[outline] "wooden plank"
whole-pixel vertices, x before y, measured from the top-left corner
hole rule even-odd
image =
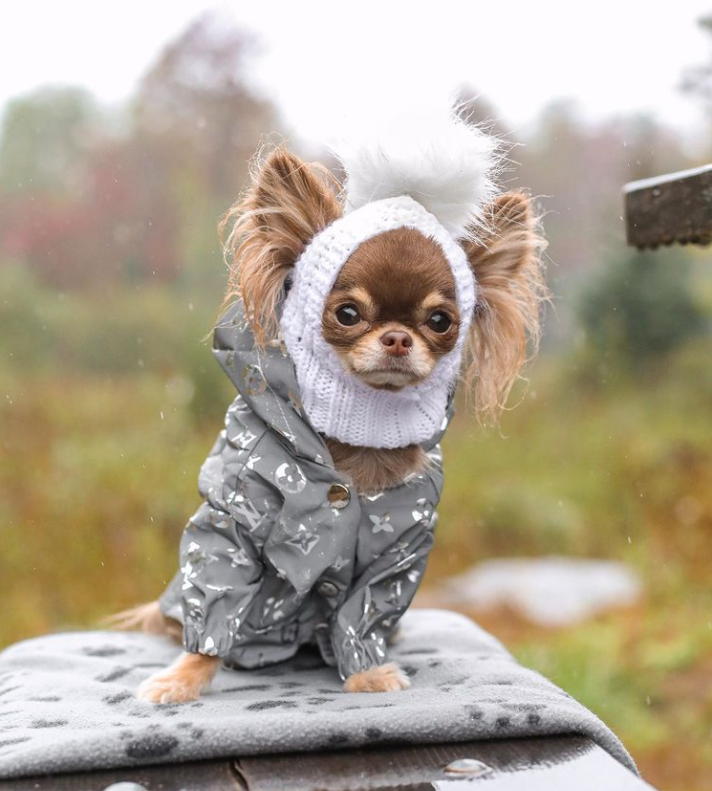
[[[654,249],[661,245],[694,243],[702,245],[712,242],[712,164],[697,169],[679,172],[627,184],[624,189],[627,243],[640,249]]]
[[[640,791],[652,788],[591,741],[580,736],[489,741],[441,745],[362,750],[315,754],[292,754],[240,759],[236,761],[237,771],[247,791],[382,791],[420,791],[436,789],[463,789],[463,780],[468,779],[468,789],[481,783],[486,791],[582,791]],[[484,764],[474,776],[447,774],[443,769],[454,760],[472,758]]]
[[[481,784],[484,791],[594,791],[642,791],[652,788],[592,742],[582,737],[562,737],[487,741],[429,746],[411,746],[333,752],[275,755],[237,759],[233,763],[226,761],[202,762],[0,781],[0,791],[102,791],[114,783],[136,783],[150,791],[456,791]],[[459,759],[473,759],[480,762],[474,775],[451,775],[444,771],[446,766]]]
[[[226,760],[142,767],[39,777],[17,780],[0,781],[0,791],[103,791],[110,785],[122,782],[139,784],[149,791],[241,791],[232,762]]]

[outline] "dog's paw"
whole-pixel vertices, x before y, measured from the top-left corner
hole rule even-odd
[[[343,689],[347,692],[390,692],[408,689],[410,685],[410,681],[405,673],[394,663],[388,663],[381,666],[373,667],[368,670],[354,674],[345,681]]]
[[[201,692],[202,684],[190,683],[175,677],[175,673],[167,672],[162,672],[149,677],[140,685],[136,695],[138,699],[158,704],[190,702],[199,699]]]

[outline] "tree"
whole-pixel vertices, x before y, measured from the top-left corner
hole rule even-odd
[[[60,195],[81,188],[86,172],[86,156],[95,143],[100,121],[100,112],[92,96],[83,89],[72,88],[44,88],[11,101],[7,106],[0,141],[0,191],[7,194],[38,192]]]
[[[690,68],[684,73],[681,87],[685,91],[700,99],[702,105],[706,108],[708,112],[712,112],[712,58],[708,63]],[[698,20],[698,24],[705,34],[712,39],[712,15],[708,15]]]
[[[690,266],[680,250],[659,251],[635,253],[622,261],[616,261],[601,274],[590,288],[584,291],[578,305],[578,314],[589,344],[597,353],[625,366],[640,369],[654,363],[690,338],[701,332],[705,324],[704,314],[693,298],[690,280]]]
[[[278,120],[273,105],[256,94],[250,84],[251,61],[256,49],[254,38],[217,13],[209,12],[199,18],[165,49],[140,84],[134,107],[133,152],[150,181],[147,185],[155,197],[143,204],[149,215],[162,210],[161,226],[175,225],[180,259],[173,261],[183,287],[191,291],[209,292],[214,300],[224,286],[225,271],[216,237],[217,222],[243,189],[248,172],[248,163],[257,150],[261,136],[275,130]]]
[[[249,84],[250,53],[255,49],[252,38],[214,14],[201,17],[163,51],[142,82],[131,105],[123,108],[118,126],[86,92],[75,88],[45,89],[16,100],[8,108],[0,142],[0,257],[27,265],[41,279],[64,288],[107,288],[120,281],[181,281],[196,301],[202,293],[219,302],[224,270],[216,234],[217,220],[240,192],[261,134],[273,130],[276,116],[269,102],[255,95]]]
[[[179,38],[167,47],[141,82],[135,104],[136,130],[138,135],[161,141],[161,145],[175,161],[193,167],[193,177],[202,179],[208,192],[223,201],[233,199],[243,182],[247,171],[246,164],[254,153],[261,135],[274,129],[277,121],[273,105],[256,94],[249,84],[249,65],[257,45],[251,35],[237,28],[215,12],[208,12],[191,24]]]

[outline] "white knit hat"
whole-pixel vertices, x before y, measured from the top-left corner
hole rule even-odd
[[[281,331],[296,369],[302,404],[313,427],[324,435],[354,446],[396,448],[427,441],[440,429],[446,414],[448,399],[459,372],[463,348],[476,302],[476,284],[464,250],[457,240],[470,234],[483,220],[484,206],[495,193],[490,177],[495,161],[495,141],[451,115],[436,136],[422,142],[419,156],[412,142],[406,147],[391,139],[392,147],[383,142],[351,150],[341,158],[347,170],[346,213],[312,239],[296,263],[281,320]],[[377,235],[398,228],[414,228],[439,245],[454,275],[461,328],[454,349],[439,359],[427,380],[395,392],[372,388],[345,370],[336,352],[321,334],[324,304],[343,265],[360,244]],[[406,150],[412,166],[403,157]]]

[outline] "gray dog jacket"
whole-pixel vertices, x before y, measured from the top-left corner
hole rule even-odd
[[[439,442],[452,415],[452,396],[440,430],[422,445],[430,460],[425,470],[409,476],[400,486],[360,496],[349,479],[336,470],[323,437],[311,426],[301,403],[294,365],[281,338],[270,342],[264,350],[257,347],[240,303],[234,304],[220,320],[214,334],[214,353],[239,393],[226,412],[225,424],[199,473],[199,492],[204,501],[186,525],[180,544],[180,569],[160,599],[162,612],[182,623],[186,651],[220,657],[228,666],[252,668],[287,660],[304,644],[316,643],[325,662],[337,667],[342,679],[387,661],[387,640],[417,591],[430,552],[443,480]]]

